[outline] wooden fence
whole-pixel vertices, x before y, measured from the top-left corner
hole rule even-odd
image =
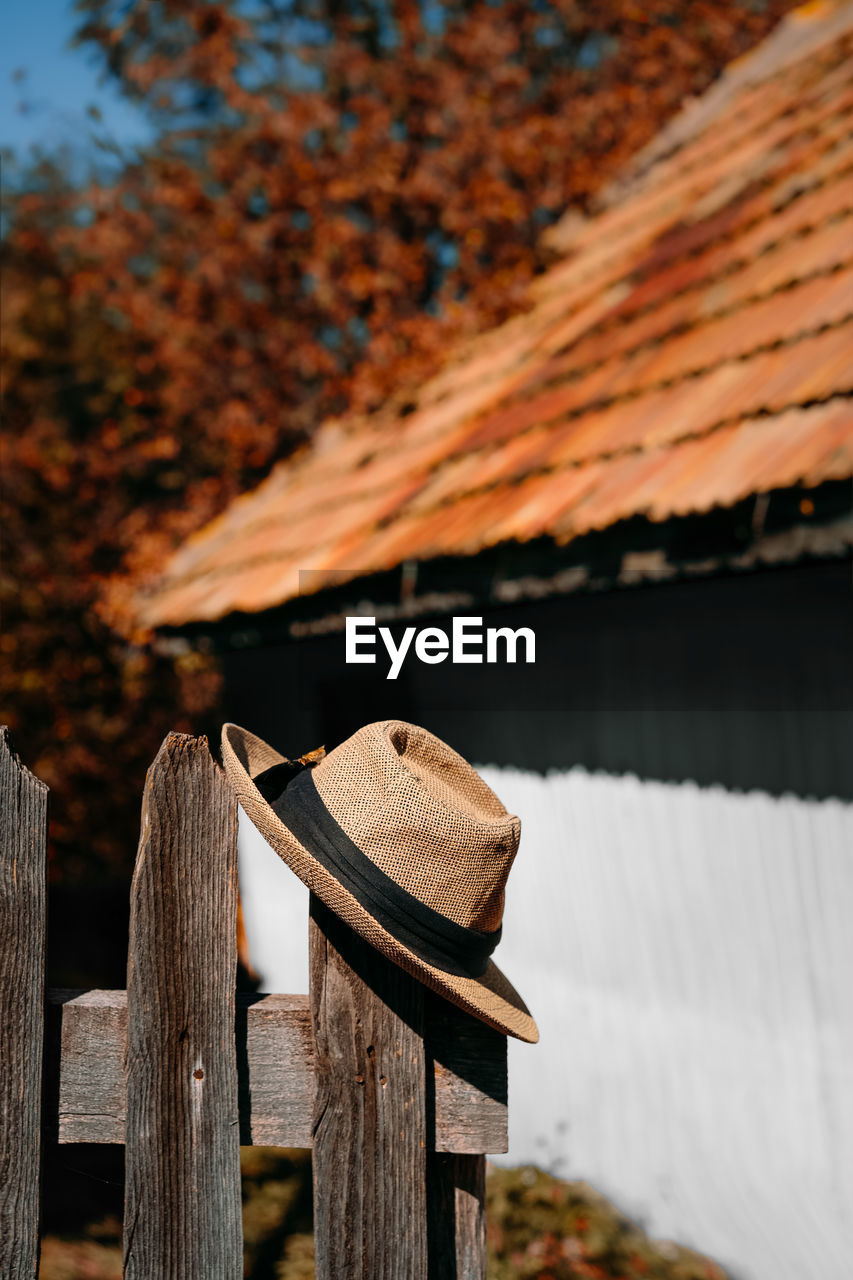
[[[133,882],[126,991],[45,991],[47,788],[20,763],[0,728],[0,1278],[29,1280],[38,1273],[41,1143],[108,1142],[125,1144],[124,1275],[139,1280],[235,1280],[243,1275],[239,1144],[313,1148],[315,1257],[317,1280],[482,1280],[485,1276],[484,1152],[506,1151],[506,1039],[437,996],[370,948],[312,897],[310,911],[310,995],[236,995],[237,801],[203,740],[170,733],[148,772]]]

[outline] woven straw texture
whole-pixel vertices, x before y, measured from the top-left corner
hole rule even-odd
[[[497,928],[502,918],[505,883],[520,841],[520,821],[509,813],[473,768],[445,743],[421,728],[397,720],[366,725],[314,767],[312,780],[331,815],[366,855],[414,896],[461,925],[489,932]]]
[[[399,720],[368,725],[314,766],[314,781],[326,807],[359,848],[389,875],[424,902],[465,926],[491,931],[500,924],[506,878],[518,847],[520,825],[466,761],[434,735]],[[255,788],[252,778],[286,758],[248,730],[227,723],[222,730],[223,763],[241,805],[261,834],[313,893],[373,946],[432,989],[501,1032],[531,1043],[538,1040],[538,1029],[523,1000],[492,960],[481,978],[458,977],[425,963],[382,927],[301,844]]]

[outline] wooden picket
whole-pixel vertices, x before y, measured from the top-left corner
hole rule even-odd
[[[5,1280],[27,1280],[36,1274],[38,1255],[40,1132],[46,915],[47,788],[25,768],[11,748],[6,727],[0,727],[0,836],[3,845],[0,860],[0,1272]]]
[[[506,1150],[506,1039],[435,995],[369,947],[315,899],[310,900],[310,996],[236,993],[236,800],[203,740],[169,734],[146,778],[140,841],[132,887],[127,991],[49,991],[44,1003],[46,788],[19,763],[4,731],[0,735],[0,796],[3,842],[0,858],[0,1126],[0,1278],[29,1280],[37,1273],[40,1142],[125,1142],[124,1276],[237,1280],[243,1273],[239,1144],[313,1148],[317,1280],[485,1280],[484,1153]]]
[[[149,771],[145,785],[140,842],[132,884],[127,987],[127,1029],[124,1275],[142,1280],[161,1275],[234,1276],[242,1275],[241,1195],[234,1006],[237,963],[237,803],[221,771],[217,769],[204,742],[173,734],[167,738]]]

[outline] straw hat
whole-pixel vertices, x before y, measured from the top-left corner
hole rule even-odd
[[[469,764],[442,741],[422,728],[395,719],[366,725],[327,755],[317,752],[292,763],[258,737],[233,723],[222,729],[223,764],[241,805],[261,834],[313,893],[376,949],[443,996],[496,1029],[527,1042],[537,1042],[539,1033],[525,1003],[489,957],[500,937],[505,883],[518,847],[521,826]]]

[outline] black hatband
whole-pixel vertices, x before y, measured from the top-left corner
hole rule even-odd
[[[315,858],[360,904],[385,929],[426,963],[455,975],[476,978],[485,972],[490,956],[500,940],[501,929],[486,933],[462,926],[420,901],[380,869],[351,839],[329,812],[316,789],[310,769],[286,762],[272,767],[253,779],[255,785],[287,827]]]

